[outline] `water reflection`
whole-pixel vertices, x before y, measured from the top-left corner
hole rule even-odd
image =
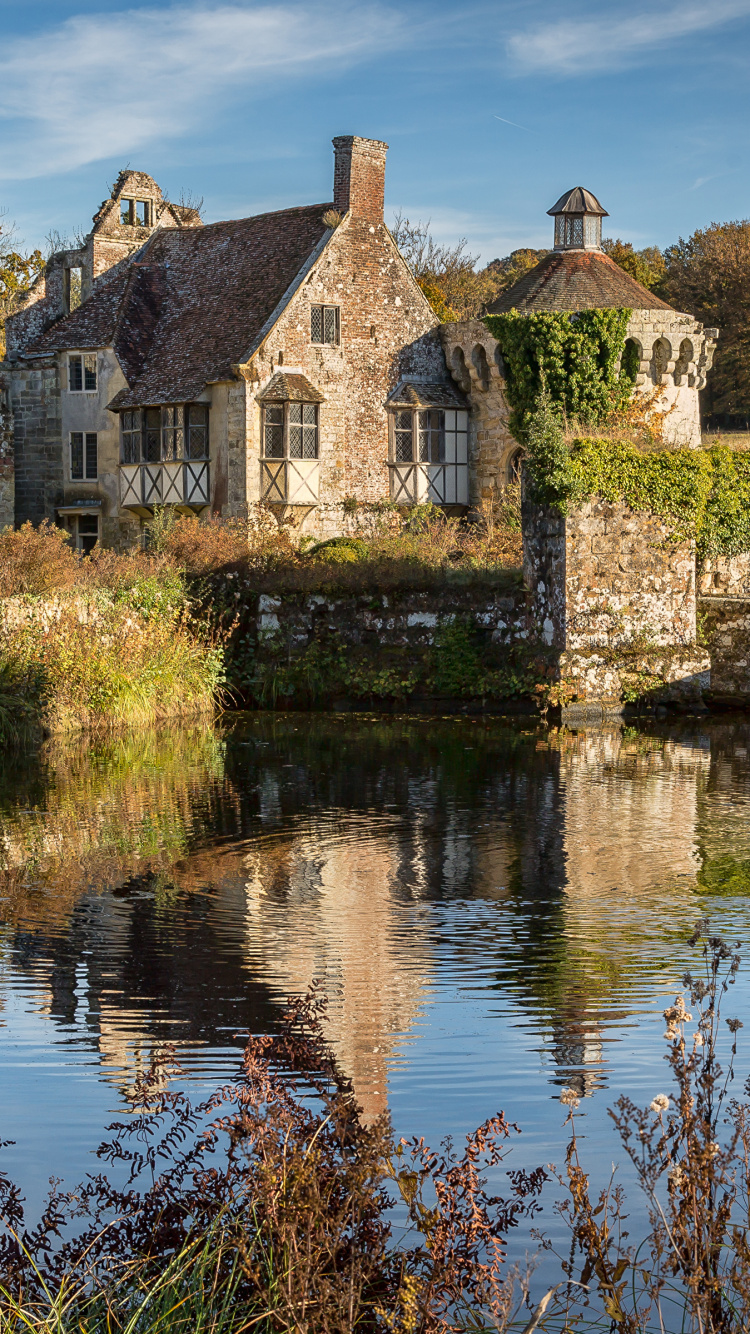
[[[7,766],[0,787],[0,997],[14,1035],[21,1031],[19,1015],[34,1015],[35,1062],[45,1044],[72,1065],[93,1053],[101,1077],[122,1089],[165,1042],[177,1042],[196,1076],[223,1078],[240,1033],[274,1026],[284,998],[320,977],[330,998],[329,1032],[369,1116],[382,1109],[421,1061],[444,1090],[487,1086],[502,1077],[517,1093],[569,1084],[588,1095],[607,1082],[622,1033],[654,1012],[683,969],[685,932],[707,899],[744,930],[745,900],[735,893],[750,877],[748,802],[750,730],[745,720],[573,733],[476,721],[277,716],[238,719],[217,730],[205,726],[45,752]],[[22,1106],[24,1073],[19,1071],[15,1095]],[[68,1096],[85,1099],[85,1080]]]

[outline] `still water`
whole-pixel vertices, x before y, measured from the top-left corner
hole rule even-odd
[[[690,959],[685,940],[695,919],[708,911],[716,928],[745,943],[750,919],[750,721],[736,718],[572,732],[502,722],[282,714],[238,717],[218,727],[200,726],[98,743],[51,744],[42,755],[6,759],[0,785],[0,1139],[13,1140],[0,1165],[21,1184],[32,1208],[54,1175],[74,1183],[97,1165],[91,1151],[153,1051],[174,1042],[191,1081],[201,1089],[224,1080],[234,1070],[242,1033],[272,1029],[287,997],[320,978],[330,998],[329,1035],[368,1115],[389,1107],[398,1133],[461,1136],[501,1108],[523,1128],[513,1161],[529,1167],[564,1157],[560,1088],[572,1085],[583,1098],[586,1162],[603,1173],[618,1152],[606,1109],[622,1091],[641,1102],[668,1088],[661,1013]],[[750,1020],[748,974],[743,967],[729,1010]],[[739,1075],[750,1069],[750,1038],[740,1050]]]

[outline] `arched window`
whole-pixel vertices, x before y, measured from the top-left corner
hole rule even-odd
[[[507,466],[507,480],[509,485],[516,485],[520,483],[521,477],[524,452],[523,448],[518,448],[510,456]]]

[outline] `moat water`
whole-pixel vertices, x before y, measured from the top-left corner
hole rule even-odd
[[[501,1108],[523,1128],[511,1162],[532,1166],[564,1158],[562,1088],[573,1086],[583,1099],[586,1162],[605,1175],[618,1151],[607,1109],[622,1091],[641,1103],[668,1089],[662,1014],[692,956],[685,942],[695,920],[708,912],[716,929],[746,943],[750,924],[750,720],[732,717],[574,732],[499,721],[282,714],[237,716],[215,727],[187,727],[100,743],[50,743],[41,755],[5,757],[0,787],[0,1139],[16,1141],[3,1151],[0,1166],[21,1185],[33,1212],[52,1175],[73,1183],[97,1166],[92,1150],[153,1052],[173,1042],[195,1088],[211,1087],[233,1073],[244,1033],[272,1030],[287,998],[320,978],[330,998],[329,1035],[368,1115],[389,1107],[398,1133],[459,1137]],[[750,1026],[750,976],[744,963],[728,1005]],[[750,1070],[750,1037],[740,1048],[739,1076]]]

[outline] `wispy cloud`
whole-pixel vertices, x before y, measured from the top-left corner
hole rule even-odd
[[[609,16],[591,19],[570,17],[544,25],[537,25],[515,34],[508,41],[509,54],[521,72],[543,72],[571,76],[585,76],[591,73],[627,65],[649,57],[654,49],[750,15],[750,0],[714,0],[711,4],[690,4],[657,14],[652,8],[619,19]]]
[[[182,135],[209,121],[241,91],[243,99],[263,92],[270,84],[326,70],[338,70],[402,44],[406,24],[397,11],[379,3],[360,4],[337,0],[304,0],[296,4],[200,4],[74,16],[55,28],[31,37],[3,41],[0,57],[0,176],[26,178],[72,168],[114,155],[128,155],[157,138]]]

